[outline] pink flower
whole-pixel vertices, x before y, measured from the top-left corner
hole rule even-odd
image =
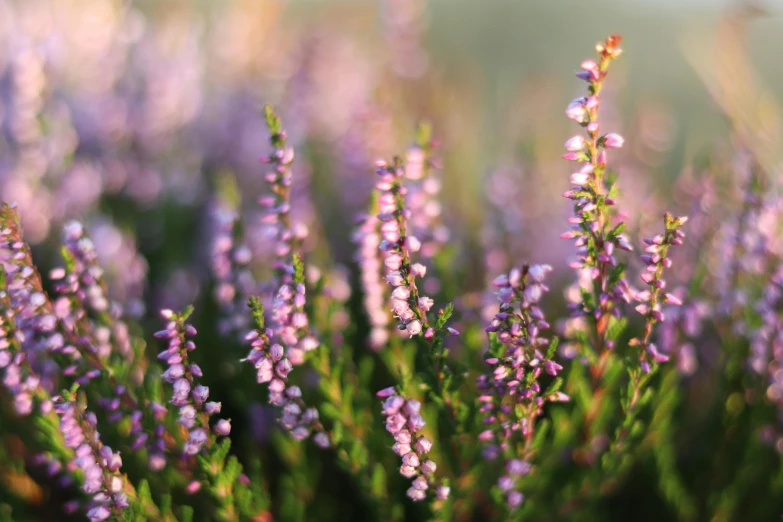
[[[605,147],[611,149],[618,149],[622,147],[624,143],[624,138],[618,134],[614,133],[610,133],[605,135],[602,140]]]
[[[565,144],[566,150],[573,152],[578,151],[584,148],[585,144],[585,139],[581,136],[574,136],[568,140]]]

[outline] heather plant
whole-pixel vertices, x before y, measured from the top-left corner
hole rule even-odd
[[[693,180],[698,201],[677,218],[678,204],[658,217],[658,230],[637,230],[624,210],[624,172],[618,154],[628,141],[605,122],[612,65],[622,54],[620,36],[612,35],[596,45],[597,58],[583,61],[576,75],[587,91],[566,105],[565,116],[581,129],[564,143],[572,174],[558,178],[557,191],[571,202],[563,239],[572,240],[571,260],[545,261],[532,248],[528,258],[507,257],[498,232],[482,239],[488,289],[471,288],[477,262],[457,240],[467,238],[452,222],[446,190],[452,181],[432,124],[420,123],[403,154],[365,163],[358,178],[345,185],[303,191],[320,150],[300,128],[290,133],[270,104],[252,118],[263,121],[269,144],[256,143],[262,161],[253,170],[253,192],[232,172],[213,172],[210,198],[189,207],[183,184],[174,204],[150,204],[139,187],[133,198],[104,195],[116,221],[146,210],[160,226],[135,248],[127,236],[94,232],[89,220],[62,220],[59,248],[40,240],[28,199],[18,206],[4,192],[0,219],[0,520],[180,521],[366,520],[766,520],[780,516],[783,390],[783,279],[780,207],[772,175],[746,147],[735,152],[741,198],[722,200],[718,217],[702,202],[713,195],[705,177]],[[426,70],[426,53],[403,37],[420,22],[394,23],[396,3],[385,8],[395,48],[394,67],[408,82]],[[341,190],[339,226],[309,214],[320,196]],[[149,136],[141,132],[131,139],[151,164],[172,162]],[[149,297],[140,304],[137,278],[121,274],[128,264],[150,267]],[[178,141],[178,121],[159,122],[158,136]],[[380,149],[369,134],[350,152],[358,157]],[[360,192],[364,210],[343,203]],[[48,136],[37,134],[25,147],[38,147]],[[198,223],[198,234],[183,228],[182,221]],[[36,234],[28,241],[25,218]]]

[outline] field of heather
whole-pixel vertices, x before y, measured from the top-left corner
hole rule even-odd
[[[768,522],[783,517],[783,154],[783,8],[774,1],[506,0],[0,0],[0,522],[333,522],[627,522]]]

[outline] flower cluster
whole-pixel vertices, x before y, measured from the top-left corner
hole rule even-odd
[[[161,311],[162,317],[168,321],[165,329],[155,333],[155,338],[168,339],[168,347],[157,356],[168,364],[168,368],[163,374],[163,378],[173,386],[173,395],[170,402],[179,409],[179,422],[189,431],[189,438],[183,448],[184,455],[194,455],[200,452],[203,446],[209,442],[211,432],[218,436],[228,436],[232,427],[229,420],[221,419],[210,429],[209,422],[210,417],[220,412],[222,403],[207,400],[209,396],[209,388],[197,383],[196,379],[202,376],[201,368],[196,364],[189,361],[189,353],[197,348],[195,343],[187,337],[196,336],[196,329],[186,322],[192,311],[191,307],[178,315],[168,308]]]
[[[544,403],[570,400],[559,388],[558,380],[543,393],[539,379],[543,371],[554,378],[563,367],[553,360],[556,345],[540,334],[549,327],[539,306],[540,299],[547,288],[544,284],[544,278],[551,269],[549,265],[524,265],[494,279],[500,308],[486,331],[494,336],[486,362],[492,372],[477,377],[477,386],[481,394],[478,399],[481,405],[479,409],[484,415],[483,424],[489,427],[480,433],[478,439],[486,443],[482,454],[489,460],[494,460],[500,455],[504,456],[507,473],[500,478],[498,484],[505,495],[510,508],[517,508],[525,497],[516,488],[516,479],[528,473],[531,467],[527,460],[535,429],[535,420],[542,414]],[[521,439],[521,447],[517,447],[517,438]]]
[[[378,202],[378,218],[381,222],[380,229],[382,239],[378,247],[384,254],[384,262],[386,269],[386,280],[394,288],[392,295],[393,310],[403,328],[412,336],[418,335],[424,331],[427,336],[429,325],[426,313],[433,305],[433,300],[425,296],[420,296],[415,281],[416,277],[423,277],[426,273],[426,267],[419,263],[411,264],[410,252],[417,252],[421,247],[421,242],[414,236],[407,235],[407,221],[409,212],[404,205],[406,190],[401,181],[405,171],[400,160],[395,158],[394,163],[378,162],[377,167],[378,181],[375,188],[379,191]]]
[[[752,333],[750,341],[750,351],[748,366],[759,375],[769,375],[770,381],[767,393],[770,398],[777,401],[783,400],[783,379],[779,379],[777,368],[783,366],[783,318],[780,313],[783,303],[783,265],[779,265],[775,270],[763,292],[761,299],[756,305],[756,311],[761,319],[761,324]]]
[[[251,305],[257,328],[245,337],[251,344],[251,350],[244,361],[253,364],[257,371],[257,383],[269,383],[269,402],[283,411],[280,421],[296,440],[304,440],[314,431],[314,442],[321,447],[325,448],[329,446],[329,438],[320,422],[317,409],[305,406],[300,388],[289,383],[289,375],[293,369],[293,365],[281,344],[272,342],[274,335],[273,330],[264,326],[263,309],[258,298],[251,298]]]
[[[63,233],[66,268],[54,269],[50,275],[51,279],[56,280],[55,290],[60,297],[55,303],[55,309],[65,325],[82,335],[88,335],[95,343],[94,348],[100,359],[107,359],[115,349],[118,355],[127,359],[133,356],[126,325],[118,319],[122,313],[120,306],[109,300],[103,270],[98,262],[94,241],[85,233],[83,225],[77,221],[71,221],[64,226]]]
[[[222,315],[220,320],[219,329],[223,335],[235,332],[240,332],[246,330],[249,318],[244,305],[249,291],[256,285],[249,267],[251,256],[250,249],[245,245],[237,242],[235,236],[235,229],[237,218],[235,213],[218,207],[213,213],[215,231],[211,247],[211,267],[215,283],[214,293],[215,299],[220,306]]]
[[[389,338],[389,325],[390,319],[388,309],[386,308],[387,288],[382,282],[381,272],[382,268],[379,246],[381,241],[379,228],[380,222],[376,214],[372,212],[358,217],[359,225],[354,231],[353,240],[358,246],[356,253],[356,261],[359,266],[362,287],[364,295],[364,309],[368,316],[371,329],[369,337],[369,344],[372,349],[379,350],[386,344]]]
[[[302,224],[294,225],[291,216],[291,199],[292,175],[291,166],[294,160],[294,149],[287,145],[286,135],[282,128],[280,119],[268,104],[265,108],[266,123],[271,135],[270,141],[274,149],[273,154],[261,160],[274,166],[274,170],[266,174],[265,178],[272,191],[271,195],[260,197],[259,204],[266,209],[261,222],[270,227],[270,234],[274,242],[273,247],[277,260],[275,264],[279,283],[292,283],[294,274],[293,255],[297,247],[308,234],[307,227]]]
[[[665,321],[662,306],[666,304],[677,306],[683,304],[673,293],[663,293],[666,284],[662,277],[664,269],[672,267],[672,260],[667,257],[668,251],[671,246],[682,245],[685,235],[679,228],[687,222],[687,217],[673,217],[668,213],[664,216],[665,226],[665,233],[656,235],[644,240],[646,244],[645,253],[640,257],[647,267],[641,275],[642,280],[650,287],[646,290],[638,292],[635,297],[641,303],[635,308],[639,313],[645,316],[645,327],[642,339],[632,341],[632,345],[640,347],[640,364],[643,371],[649,373],[651,366],[651,362],[659,363],[668,361],[668,356],[659,352],[655,344],[650,341],[655,324]]]
[[[574,316],[586,315],[592,319],[596,336],[596,350],[600,353],[605,347],[604,331],[610,314],[619,317],[620,311],[618,304],[628,300],[629,287],[624,277],[624,266],[618,263],[614,255],[616,249],[631,251],[632,247],[623,233],[624,223],[614,223],[615,188],[607,177],[607,150],[620,148],[625,140],[615,133],[601,134],[598,113],[601,100],[600,95],[610,62],[621,54],[620,37],[614,35],[596,47],[600,57],[599,63],[589,59],[581,64],[582,71],[576,75],[588,83],[588,96],[572,100],[566,111],[567,116],[581,125],[586,130],[586,137],[576,135],[566,142],[564,159],[576,162],[581,165],[578,171],[571,175],[572,188],[562,195],[574,201],[574,216],[568,220],[572,225],[571,230],[560,236],[566,239],[575,239],[579,259],[572,264],[572,268],[588,270],[593,284],[593,294],[590,299],[584,297],[574,310]]]
[[[283,284],[278,290],[272,303],[272,308],[270,316],[273,327],[273,337],[286,347],[286,358],[292,365],[299,365],[304,363],[306,353],[311,352],[319,347],[319,342],[313,335],[309,334],[309,321],[304,309],[306,300],[304,283]]]
[[[386,419],[386,430],[396,439],[392,450],[403,459],[399,472],[406,478],[413,479],[412,485],[407,492],[408,496],[416,502],[425,499],[431,486],[435,486],[435,472],[438,465],[427,457],[432,447],[432,441],[419,434],[426,424],[420,413],[422,403],[413,399],[408,399],[397,393],[393,386],[382,390],[377,393],[378,398],[385,399],[382,406],[382,412]],[[436,499],[443,500],[447,499],[450,491],[448,486],[441,485],[435,488]]]
[[[405,157],[405,177],[411,182],[406,185],[408,190],[405,200],[405,205],[410,213],[409,226],[411,234],[417,237],[421,242],[421,248],[420,255],[425,259],[432,259],[449,240],[450,233],[442,218],[442,208],[439,198],[441,187],[441,180],[438,174],[438,162],[432,157],[435,145],[430,137],[431,131],[430,126],[422,125],[418,131],[417,143],[409,148]]]
[[[6,306],[3,310],[4,317],[3,352],[0,356],[0,368],[6,365],[7,383],[13,383],[16,410],[20,413],[32,411],[31,392],[39,387],[52,393],[59,378],[59,368],[51,356],[55,352],[67,351],[63,337],[57,330],[57,320],[53,313],[50,301],[43,290],[38,272],[33,264],[29,249],[22,238],[17,215],[11,207],[4,205],[0,209],[0,272],[5,273],[5,283],[0,289],[5,291]],[[47,409],[51,409],[51,404],[43,404]]]
[[[112,516],[117,516],[129,506],[128,495],[124,492],[125,484],[119,472],[122,462],[120,455],[102,443],[97,428],[97,418],[94,413],[86,411],[75,402],[75,397],[55,397],[55,410],[60,418],[60,428],[67,447],[75,451],[74,464],[84,473],[84,482],[82,487],[85,493],[92,495],[92,506],[86,514],[91,522],[102,522]]]
[[[32,277],[35,270],[24,262],[27,258],[21,242],[13,239],[14,229],[4,218],[0,223],[0,372],[3,384],[13,400],[15,412],[20,415],[28,415],[32,413],[34,405],[33,399],[36,394],[43,391],[41,377],[30,365],[26,348],[32,345],[36,334],[53,329],[54,321],[43,321],[41,316],[52,317],[42,313],[42,308],[46,301],[44,294],[33,286]],[[41,413],[46,414],[52,410],[52,402],[46,398],[40,404]],[[3,209],[3,218],[7,217],[5,213],[7,209]],[[26,340],[28,345],[24,346]]]

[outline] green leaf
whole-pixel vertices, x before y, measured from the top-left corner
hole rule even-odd
[[[607,339],[616,341],[621,335],[625,329],[627,325],[627,319],[625,318],[616,319],[613,316],[607,329],[606,336]]]
[[[187,505],[183,505],[181,511],[180,522],[193,522],[194,511],[193,507]]]
[[[305,284],[305,272],[304,263],[299,253],[294,253],[293,256],[294,274],[293,279],[296,284]]]
[[[421,122],[417,127],[415,135],[415,140],[417,145],[423,149],[427,149],[431,147],[432,133],[432,125],[428,122]]]
[[[259,297],[255,296],[251,296],[248,300],[248,307],[251,308],[252,313],[254,321],[258,330],[263,330],[265,326],[264,312],[264,308]]]
[[[443,328],[448,320],[450,319],[453,313],[454,308],[453,303],[449,303],[445,308],[439,311],[437,320],[436,325],[436,330],[439,330]]]
[[[546,354],[546,359],[549,360],[553,358],[558,347],[559,343],[559,338],[557,337],[553,337],[548,347]]]
[[[384,468],[380,463],[376,463],[373,467],[371,478],[371,491],[374,497],[383,497],[388,495],[386,473]]]
[[[560,377],[556,377],[547,388],[543,395],[546,396],[559,392],[563,385],[563,379]]]

